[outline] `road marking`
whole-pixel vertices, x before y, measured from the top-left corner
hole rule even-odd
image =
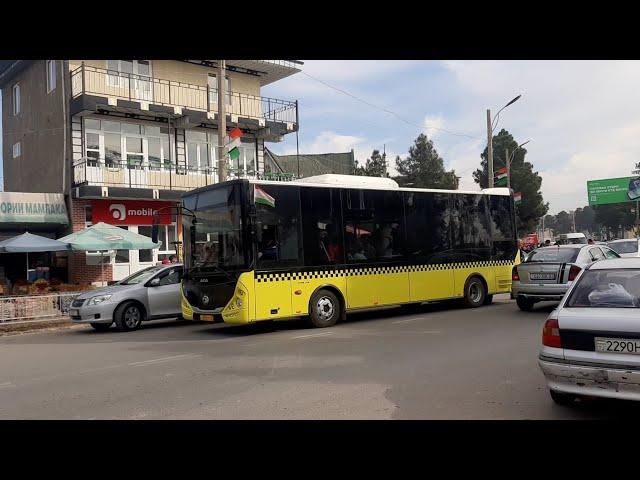
[[[405,320],[399,320],[391,322],[393,324],[399,324],[411,322],[416,321],[421,319],[421,317],[416,317],[418,318],[403,319]]]
[[[189,358],[193,358],[202,356],[204,355],[188,354],[181,354],[183,355],[178,355],[166,357],[137,362],[133,362],[128,364],[130,366],[140,366],[153,365],[161,363],[168,362],[179,359]]]
[[[0,388],[3,387],[9,386],[13,386],[13,383],[9,381],[9,382],[0,383]]]
[[[334,333],[332,332],[322,332],[324,333],[320,333],[305,335],[300,336],[292,337],[292,339],[297,339],[306,338],[317,337],[322,336],[331,335]]]

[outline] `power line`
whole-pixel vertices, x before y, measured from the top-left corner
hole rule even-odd
[[[457,133],[443,128],[432,126],[417,124],[407,120],[395,112],[384,107],[379,106],[350,93],[340,88],[334,86],[301,70],[301,73],[314,80],[330,88],[348,96],[369,106],[383,111],[394,116],[406,124],[417,127],[421,129],[431,129],[441,131],[456,136],[465,137],[476,140],[482,138],[479,137],[461,133]]]

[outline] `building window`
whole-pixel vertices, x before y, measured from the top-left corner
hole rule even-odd
[[[20,104],[20,88],[19,84],[15,84],[12,89],[13,111],[13,115],[15,116],[19,114],[21,105]]]
[[[88,166],[105,166],[111,169],[118,169],[126,167],[139,170],[147,169],[157,171],[163,169],[168,171],[172,168],[171,153],[171,146],[168,129],[164,127],[86,118],[84,122],[85,132],[85,152]]]
[[[215,171],[215,167],[218,157],[218,145],[216,133],[191,130],[187,130],[186,135],[187,150],[186,148],[188,170],[192,173],[211,174]]]
[[[47,60],[46,63],[47,85],[47,93],[49,93],[56,88],[56,60]]]
[[[21,142],[16,142],[18,143],[13,144],[13,150],[12,148],[13,154],[13,158],[17,158],[17,157],[21,156]]]

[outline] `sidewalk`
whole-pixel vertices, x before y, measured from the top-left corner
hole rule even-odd
[[[0,336],[4,336],[47,330],[57,330],[67,328],[81,327],[84,325],[77,325],[72,322],[68,316],[64,316],[40,321],[16,322],[6,322],[0,323]]]

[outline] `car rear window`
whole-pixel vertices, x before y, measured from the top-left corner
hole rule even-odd
[[[577,259],[580,249],[576,248],[555,248],[550,248],[540,249],[532,251],[527,258],[526,263],[537,262],[546,262],[569,263],[573,262]]]
[[[609,270],[586,270],[578,281],[567,302],[566,307],[640,308],[640,269],[613,269]]]
[[[638,242],[635,240],[632,241],[611,243],[607,245],[619,254],[635,253],[638,252]]]

